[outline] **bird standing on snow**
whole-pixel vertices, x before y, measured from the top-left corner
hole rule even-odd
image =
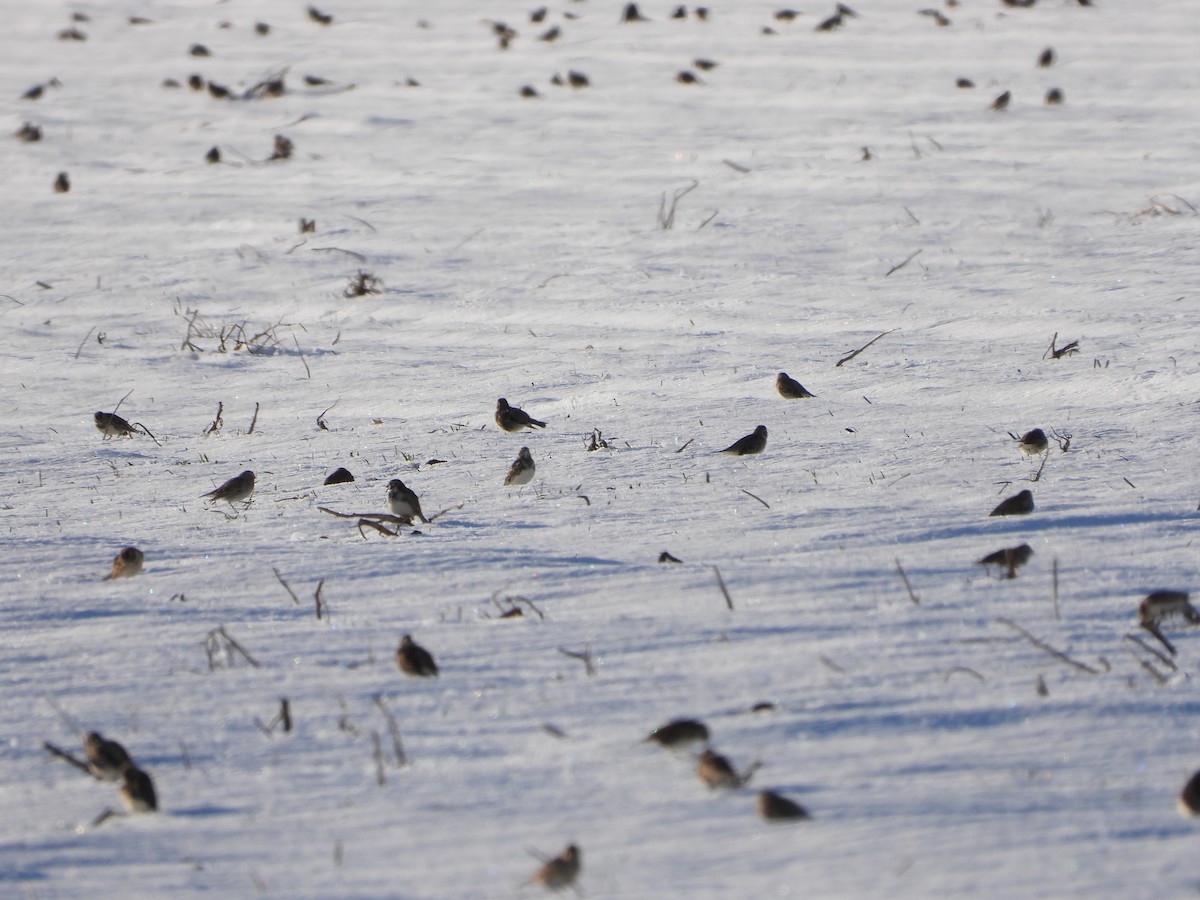
[[[717,452],[734,455],[748,455],[762,453],[765,448],[767,440],[767,427],[758,424],[753,433],[738,440],[728,447]]]
[[[156,793],[153,782],[148,774],[134,766],[132,762],[127,762],[121,769],[123,781],[120,791],[120,795],[127,809],[131,812],[151,812],[156,811],[158,806]]]
[[[1035,456],[1046,451],[1048,447],[1048,442],[1047,437],[1043,430],[1038,427],[1027,432],[1016,439],[1021,452],[1030,456]]]
[[[132,436],[138,432],[136,427],[115,413],[108,413],[97,411],[94,415],[95,426],[106,438],[126,436]]]
[[[1179,812],[1183,815],[1191,817],[1200,816],[1200,771],[1198,771],[1187,782],[1178,799],[1177,805]]]
[[[552,891],[558,891],[571,886],[578,877],[581,867],[581,856],[579,848],[574,844],[570,844],[560,855],[545,862],[531,878],[529,883],[540,885]]]
[[[697,769],[697,776],[709,789],[724,788],[739,788],[749,779],[749,774],[739,775],[726,757],[710,749],[706,749],[699,755]]]
[[[793,379],[784,372],[779,372],[776,378],[775,386],[778,393],[786,399],[790,399],[811,398],[816,396],[802,386],[799,382]]]
[[[802,820],[811,818],[808,812],[800,805],[786,797],[770,790],[761,790],[757,798],[757,806],[759,814],[764,820],[771,821]]]
[[[439,675],[439,669],[432,655],[423,647],[415,643],[409,634],[404,634],[396,653],[397,666],[407,675],[421,677],[435,677]]]
[[[388,489],[388,507],[393,515],[410,520],[415,517],[425,524],[429,522],[422,512],[419,499],[416,494],[399,479],[394,479],[389,482]]]
[[[989,517],[999,516],[1022,515],[1030,513],[1034,510],[1034,502],[1031,490],[1025,489],[1001,502],[989,513]]]
[[[504,481],[505,485],[523,485],[528,483],[533,479],[535,472],[535,464],[528,447],[521,447],[517,459],[513,462],[508,471]]]
[[[93,731],[85,735],[84,750],[89,769],[97,778],[108,781],[116,781],[121,775],[121,771],[124,766],[132,764],[131,758],[122,745],[115,741],[104,738],[100,733]]]
[[[670,748],[681,746],[692,743],[707,742],[709,738],[709,729],[702,721],[691,719],[675,719],[665,725],[655,729],[648,735],[644,742],[654,742],[663,747]]]
[[[116,556],[113,561],[110,573],[102,580],[111,580],[124,577],[132,577],[138,574],[142,569],[144,561],[144,553],[136,547],[129,546],[122,549]]]
[[[510,406],[506,398],[498,398],[495,419],[499,427],[508,432],[515,432],[531,427],[546,428],[546,422],[534,419],[520,408]]]
[[[202,496],[217,501],[225,501],[231,504],[249,498],[255,489],[255,475],[253,471],[247,470],[237,476],[230,479],[216,489]]]

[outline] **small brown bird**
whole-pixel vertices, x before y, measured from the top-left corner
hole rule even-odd
[[[1045,93],[1044,102],[1047,105],[1061,105],[1064,101],[1064,96],[1063,91],[1059,88],[1052,88]]]
[[[1011,92],[1006,90],[1003,93],[996,97],[990,106],[990,109],[994,111],[1002,111],[1007,108],[1011,99]]]
[[[793,379],[784,372],[779,372],[775,381],[775,386],[778,393],[786,399],[812,398],[816,396],[806,389],[797,381]]]
[[[120,743],[105,738],[98,732],[92,731],[85,736],[84,749],[90,771],[98,778],[108,781],[115,781],[120,778],[123,767],[133,764],[131,758]]]
[[[505,485],[523,485],[529,483],[535,475],[535,464],[528,447],[521,447],[517,459],[513,462],[508,471],[504,481]]]
[[[1035,428],[1018,437],[1013,436],[1023,454],[1033,456],[1045,452],[1048,448],[1048,438],[1041,428]]]
[[[389,510],[396,516],[409,519],[416,518],[425,523],[430,522],[423,514],[418,496],[399,479],[394,479],[389,482],[387,495]]]
[[[990,554],[977,561],[977,565],[997,565],[1006,567],[1006,578],[1016,578],[1016,568],[1024,565],[1034,553],[1031,547],[1027,544],[1023,544],[1016,547],[1001,549]]]
[[[672,748],[687,745],[692,743],[707,742],[710,735],[709,730],[703,722],[692,719],[676,719],[651,731],[643,742],[654,742],[665,748]]]
[[[57,176],[53,186],[55,193],[66,193],[70,191],[71,186],[69,176],[67,172],[60,172]]]
[[[529,883],[540,885],[551,891],[559,891],[572,885],[578,877],[581,867],[581,853],[576,844],[570,844],[560,855],[545,862],[532,876]]]
[[[622,14],[621,21],[625,23],[651,21],[641,14],[636,3],[630,2],[625,6]]]
[[[210,498],[216,501],[225,501],[231,504],[249,498],[255,489],[255,475],[253,471],[247,470],[230,479],[216,489],[202,496],[204,498]]]
[[[136,547],[129,546],[123,548],[114,558],[110,573],[103,580],[113,580],[119,578],[126,578],[134,576],[141,572],[144,562],[144,553]]]
[[[131,436],[138,433],[138,429],[133,425],[115,413],[108,413],[97,411],[94,415],[94,422],[97,429],[107,438],[122,436]]]
[[[1178,798],[1177,807],[1182,815],[1190,817],[1200,816],[1200,771],[1198,771],[1187,781]]]
[[[1030,513],[1034,510],[1034,502],[1031,490],[1025,489],[1001,502],[989,513],[989,517],[999,516],[1022,515]]]
[[[1040,55],[1037,62],[1037,66],[1043,68],[1047,68],[1053,65],[1056,60],[1056,55],[1053,47],[1046,47]]]
[[[757,796],[757,806],[760,817],[768,821],[789,821],[806,820],[811,818],[810,814],[800,805],[790,799],[770,790],[761,790]]]
[[[423,647],[415,643],[409,634],[404,634],[396,653],[397,664],[401,671],[411,676],[422,677],[435,677],[439,675],[439,669],[432,655]]]
[[[120,795],[127,809],[131,812],[152,812],[157,810],[158,804],[154,785],[149,775],[131,762],[127,762],[121,769],[123,781],[120,791]]]
[[[767,428],[759,424],[751,434],[741,438],[728,447],[717,452],[734,455],[748,455],[762,453],[766,446],[767,438]]]
[[[1176,655],[1176,649],[1163,633],[1160,626],[1168,622],[1181,620],[1189,624],[1200,624],[1200,613],[1191,605],[1189,594],[1185,592],[1169,590],[1151,592],[1139,605],[1139,624],[1161,642],[1172,656]]]
[[[507,432],[515,432],[531,427],[546,428],[546,422],[534,419],[520,408],[510,406],[506,398],[498,398],[495,416],[496,424]]]
[[[706,749],[699,755],[697,767],[697,776],[709,789],[726,788],[738,788],[747,783],[758,766],[754,765],[747,772],[739,774],[733,767],[728,758],[710,749]]]

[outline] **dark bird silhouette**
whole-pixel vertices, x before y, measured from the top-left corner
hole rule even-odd
[[[765,448],[767,440],[767,428],[759,424],[752,433],[736,441],[728,447],[717,452],[734,455],[748,455],[762,453]]]
[[[496,424],[507,432],[514,432],[533,427],[546,428],[546,422],[534,419],[520,408],[510,406],[506,398],[498,398],[495,416]]]
[[[651,21],[641,14],[636,3],[630,2],[624,8],[622,15],[621,21],[625,23]]]
[[[1056,60],[1056,55],[1053,47],[1046,47],[1039,56],[1036,66],[1043,68],[1047,68],[1053,65]]]
[[[697,776],[709,789],[728,788],[738,788],[747,783],[758,766],[753,764],[745,773],[738,773],[727,758],[713,750],[707,748],[699,755],[697,767]]]
[[[112,580],[125,577],[133,577],[141,571],[144,563],[144,553],[136,547],[129,546],[123,548],[115,557],[109,574],[104,580]]]
[[[539,885],[553,891],[559,891],[572,885],[578,877],[581,867],[581,854],[579,848],[574,844],[570,844],[560,855],[545,862],[532,876],[529,883]]]
[[[1045,105],[1061,105],[1064,101],[1064,95],[1062,90],[1058,88],[1051,88],[1046,94],[1044,99]]]
[[[1006,90],[1003,93],[996,97],[990,106],[990,109],[994,111],[1001,111],[1007,108],[1011,99],[1011,92]]]
[[[651,731],[643,742],[652,742],[666,748],[672,748],[694,743],[707,742],[710,735],[708,727],[700,720],[686,719],[676,719]]]
[[[123,781],[119,793],[127,809],[131,812],[152,812],[157,810],[158,806],[157,796],[153,782],[148,774],[135,766],[132,762],[126,762],[120,771]]]
[[[432,655],[423,647],[414,642],[410,634],[403,634],[396,655],[397,664],[401,671],[411,676],[420,677],[435,677],[439,675],[439,669]]]
[[[1198,771],[1187,781],[1178,798],[1177,807],[1182,815],[1191,817],[1200,816],[1200,771]]]
[[[1024,515],[1030,513],[1034,510],[1034,502],[1031,490],[1025,489],[1001,502],[989,513],[989,517],[998,516]]]
[[[1017,568],[1026,564],[1035,551],[1027,544],[1023,544],[1016,547],[1002,549],[989,554],[977,561],[978,565],[988,566],[993,565],[1004,566],[1007,578],[1015,578]]]
[[[1047,437],[1043,430],[1038,427],[1028,431],[1019,437],[1011,435],[1018,443],[1020,451],[1027,455],[1037,455],[1044,452],[1048,449],[1048,442]]]
[[[812,398],[816,396],[806,389],[800,383],[783,372],[779,372],[775,381],[775,386],[778,393],[786,399]]]
[[[811,818],[810,814],[799,804],[771,790],[761,790],[757,796],[757,806],[760,817],[768,821],[789,821],[806,820]]]
[[[90,771],[98,778],[109,781],[118,780],[121,776],[121,771],[124,766],[133,764],[131,758],[122,745],[115,741],[104,738],[100,733],[93,731],[85,735],[84,750]]]
[[[345,483],[351,483],[355,481],[354,476],[345,467],[339,467],[324,480],[324,485],[329,485]]]

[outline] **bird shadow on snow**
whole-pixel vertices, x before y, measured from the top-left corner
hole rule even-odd
[[[1099,528],[1152,523],[1197,521],[1200,516],[1187,513],[1154,513],[1084,514],[1058,517],[1028,516],[1003,517],[1001,522],[960,526],[928,530],[898,538],[898,543],[910,543],[991,534],[1025,533],[1051,531],[1070,528]]]

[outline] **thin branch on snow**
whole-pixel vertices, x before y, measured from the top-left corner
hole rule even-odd
[[[1093,675],[1102,674],[1102,670],[1097,669],[1073,659],[1063,652],[1056,649],[1037,638],[1017,623],[1004,617],[999,617],[995,621],[1013,628],[1034,646],[1040,649],[1068,665]]]

